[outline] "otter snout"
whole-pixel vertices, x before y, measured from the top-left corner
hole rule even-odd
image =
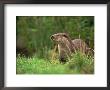
[[[53,34],[50,38],[53,40],[55,39],[55,38]]]

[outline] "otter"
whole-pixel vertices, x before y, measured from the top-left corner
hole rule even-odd
[[[57,46],[58,49],[60,62],[66,62],[67,59],[66,58],[70,57],[72,53],[74,53],[78,51],[79,51],[85,54],[89,52],[90,50],[90,49],[86,43],[81,39],[77,39],[71,40],[71,39],[67,33],[56,33],[58,34],[53,34],[50,38],[54,41]]]

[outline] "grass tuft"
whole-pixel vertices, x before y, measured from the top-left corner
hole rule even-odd
[[[56,58],[52,60],[51,56],[50,59],[46,60],[48,59],[40,59],[36,56],[34,56],[30,58],[26,58],[25,56],[21,56],[19,55],[17,56],[16,65],[17,69],[16,67],[16,73],[19,74],[93,74],[94,72],[94,58],[91,56],[86,55],[79,52],[77,52],[73,54],[71,58],[69,58],[67,63],[65,64],[61,64],[58,59],[59,58]]]

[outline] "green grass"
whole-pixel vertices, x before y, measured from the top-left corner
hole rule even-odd
[[[73,54],[71,59],[69,59],[69,67],[75,71],[76,69],[76,72],[84,74],[93,74],[94,72],[94,60],[93,56],[86,55],[79,52],[78,52],[74,54]]]
[[[30,58],[27,58],[23,56],[19,56],[19,54],[16,58],[16,73],[19,74],[93,74],[94,72],[94,58],[90,56],[86,55],[84,55],[78,52],[72,55],[72,56],[68,61],[66,64],[61,64],[58,59],[58,53],[56,53],[54,52],[58,50],[53,50],[55,44],[50,38],[50,36],[56,33],[60,32],[64,33],[62,32],[68,33],[71,39],[79,38],[79,37],[87,43],[90,47],[90,48],[94,49],[94,16],[17,16],[16,19],[16,29],[17,51],[21,51],[17,53],[27,54],[25,55],[28,56],[32,56],[33,54],[37,54],[36,55]]]
[[[66,73],[65,69],[66,71],[66,69],[65,65],[61,65],[59,62],[55,63],[52,62],[44,59],[39,59],[36,57],[29,58],[21,57],[17,57],[17,72],[15,73],[20,74],[49,74],[62,73]]]
[[[94,61],[93,57],[81,54],[82,53],[76,52],[78,53],[73,54],[71,58],[70,58],[66,64],[61,64],[58,59],[53,60],[49,59],[51,60],[43,59],[39,59],[38,57],[34,56],[30,58],[27,58],[23,56],[21,58],[20,54],[18,57],[17,55],[16,66],[16,73],[19,74],[93,74],[94,72]]]

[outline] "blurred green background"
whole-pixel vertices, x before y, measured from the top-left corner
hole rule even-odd
[[[17,53],[16,62],[16,73],[19,74],[93,74],[94,72],[94,58],[93,56],[83,55],[82,53],[78,52],[73,54],[70,60],[69,58],[67,62],[64,64],[59,63],[58,52],[54,52],[54,44],[52,40],[50,38],[51,35],[61,32],[68,33],[72,40],[80,37],[82,39],[88,44],[90,48],[94,49],[94,16],[17,16],[16,19],[16,49]]]
[[[17,54],[23,54],[27,56],[30,56],[35,55],[40,58],[47,58],[48,51],[54,48],[54,43],[51,41],[50,36],[53,34],[60,32],[64,32],[68,33],[71,38],[72,39],[79,38],[79,35],[81,39],[85,40],[85,41],[89,46],[89,47],[94,49],[94,16],[17,16],[16,19],[16,25],[17,47],[16,45],[17,50]]]

